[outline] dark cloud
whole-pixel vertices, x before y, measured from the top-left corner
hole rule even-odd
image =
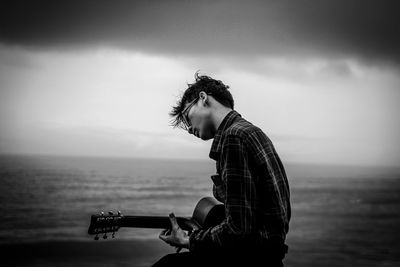
[[[0,10],[0,42],[46,49],[90,46],[97,45],[108,45],[138,50],[172,54],[244,56],[274,55],[299,56],[351,56],[366,60],[379,60],[400,62],[400,3],[396,1],[354,0],[330,1],[326,0],[266,1],[87,1],[20,1],[2,1]]]

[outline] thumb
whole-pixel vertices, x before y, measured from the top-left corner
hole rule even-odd
[[[173,231],[174,230],[176,230],[180,227],[179,226],[177,222],[177,220],[174,214],[175,213],[170,213],[169,216],[172,226]]]

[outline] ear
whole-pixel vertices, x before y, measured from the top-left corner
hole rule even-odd
[[[209,105],[209,96],[203,91],[202,90],[199,94],[200,100],[203,104],[205,106]]]

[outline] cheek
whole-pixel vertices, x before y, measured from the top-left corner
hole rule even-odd
[[[201,130],[202,131],[207,131],[211,122],[211,114],[206,110],[197,110],[196,112],[196,116],[193,116],[193,120],[192,122],[194,127]]]
[[[205,114],[202,118],[200,122],[199,123],[199,128],[204,132],[208,132],[210,129],[212,124],[211,119],[209,115]]]

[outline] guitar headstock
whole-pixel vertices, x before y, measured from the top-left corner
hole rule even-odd
[[[92,215],[90,225],[88,230],[88,234],[92,235],[96,235],[94,239],[97,240],[99,239],[99,234],[104,234],[103,239],[107,239],[107,233],[112,233],[112,238],[116,237],[115,236],[115,232],[120,228],[122,219],[123,217],[122,213],[119,211],[115,214],[111,211],[109,211],[107,216],[103,211],[99,214]]]

